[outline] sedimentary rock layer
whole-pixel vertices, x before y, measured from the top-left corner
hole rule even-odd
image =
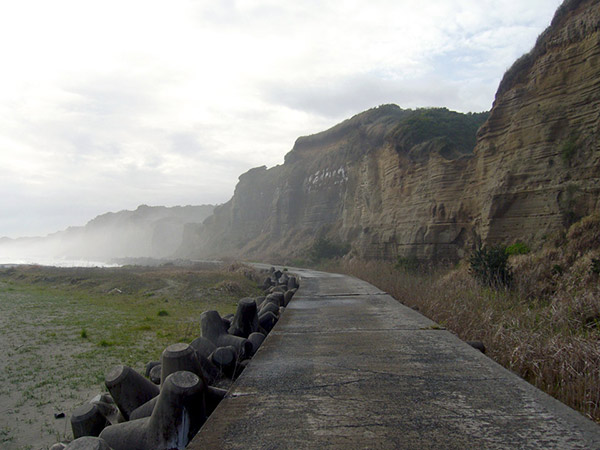
[[[592,0],[567,0],[558,10],[550,27],[541,35],[532,51],[518,60],[501,82],[491,113],[478,132],[473,151],[469,146],[470,127],[486,118],[478,115],[457,115],[445,110],[404,110],[390,104],[364,112],[323,133],[298,139],[282,166],[255,168],[241,176],[232,199],[218,208],[202,226],[188,226],[180,253],[187,256],[237,256],[285,260],[304,253],[318,235],[351,245],[351,253],[364,258],[415,257],[421,259],[458,259],[480,242],[508,244],[519,239],[533,244],[582,216],[599,210],[600,172],[599,126],[600,122],[600,3]]]

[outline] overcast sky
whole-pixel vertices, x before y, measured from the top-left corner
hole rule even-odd
[[[517,57],[531,49],[538,34],[546,28],[561,0],[332,0],[159,0],[51,0],[14,0],[0,3],[0,236],[44,235],[74,225],[82,225],[100,213],[136,208],[140,204],[168,206],[227,202],[240,174],[255,166],[280,164],[298,136],[317,133],[361,111],[385,103],[395,103],[404,108],[443,106],[463,112],[489,110],[502,75]]]

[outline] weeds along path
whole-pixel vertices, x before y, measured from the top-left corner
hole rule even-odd
[[[104,390],[104,374],[114,364],[125,364],[142,371],[146,362],[158,359],[166,346],[176,342],[189,342],[199,334],[197,319],[204,310],[215,309],[223,314],[234,312],[236,302],[240,297],[259,293],[254,283],[242,274],[228,271],[170,267],[158,268],[133,267],[116,269],[66,269],[24,266],[0,270],[0,347],[4,355],[0,360],[0,449],[9,450],[47,448],[54,443],[71,437],[70,411]],[[65,418],[55,418],[54,414],[63,412]]]

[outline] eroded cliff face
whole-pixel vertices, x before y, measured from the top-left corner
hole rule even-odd
[[[416,257],[420,259],[458,259],[480,242],[508,244],[520,239],[532,244],[577,218],[600,208],[600,153],[598,137],[600,118],[600,1],[571,0],[560,7],[551,26],[540,37],[531,53],[519,59],[503,78],[488,120],[480,128],[473,153],[468,139],[485,117],[460,115],[442,110],[404,110],[389,104],[358,115],[325,132],[299,139],[281,167],[254,169],[241,176],[232,199],[220,208],[201,226],[187,227],[181,254],[188,256],[232,256],[286,261],[304,253],[318,235],[351,244],[351,253],[364,258]]]
[[[475,218],[478,232],[484,241],[498,243],[516,240],[536,241],[574,220],[599,209],[600,171],[599,125],[600,121],[600,1],[566,1],[557,12],[551,26],[539,38],[533,50],[516,62],[503,79],[488,121],[480,130],[473,170],[472,190],[477,193],[476,204],[479,210]]]
[[[393,258],[399,255],[413,255],[419,258],[437,257],[455,259],[460,256],[468,235],[472,234],[472,219],[461,199],[466,180],[465,175],[476,131],[488,114],[465,115],[444,110],[403,110],[394,105],[385,105],[360,114],[325,132],[298,139],[283,165],[268,169],[264,167],[254,169],[241,176],[233,197],[228,203],[216,208],[213,216],[207,219],[201,227],[190,226],[186,231],[181,255],[209,257],[236,256],[274,260],[284,260],[303,255],[317,236],[325,236],[335,241],[350,243],[353,253],[365,258]],[[466,133],[454,134],[454,127],[463,127]],[[472,134],[473,142],[463,138]]]

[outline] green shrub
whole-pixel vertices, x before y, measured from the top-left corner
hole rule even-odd
[[[81,338],[86,339],[88,338],[87,330],[84,328],[83,327],[80,333]]]
[[[524,243],[520,241],[517,241],[517,242],[511,245],[506,248],[506,251],[508,255],[516,255],[527,254],[531,252],[531,249]]]
[[[600,274],[600,258],[592,258],[591,267],[592,274],[593,273],[598,274]]]
[[[552,274],[557,275],[559,276],[563,274],[564,270],[562,266],[559,264],[555,264],[552,268]]]
[[[577,142],[577,138],[575,135],[571,135],[561,146],[561,157],[564,162],[567,163],[571,161],[576,153],[578,148]]]
[[[315,261],[319,261],[323,259],[329,259],[344,256],[350,250],[350,246],[347,244],[334,242],[328,239],[323,237],[318,237],[313,244],[310,250],[310,254],[311,258]]]
[[[471,255],[469,260],[470,266],[470,272],[475,278],[479,282],[484,285],[496,288],[509,285],[511,281],[512,276],[508,262],[508,254],[504,246],[498,246],[488,247],[484,246],[479,248]]]
[[[418,259],[414,256],[406,257],[399,256],[395,265],[395,269],[407,272],[417,272],[420,268],[420,263]]]
[[[167,316],[169,315],[168,311],[164,310],[159,310],[161,311],[158,311],[157,315],[160,316]]]

